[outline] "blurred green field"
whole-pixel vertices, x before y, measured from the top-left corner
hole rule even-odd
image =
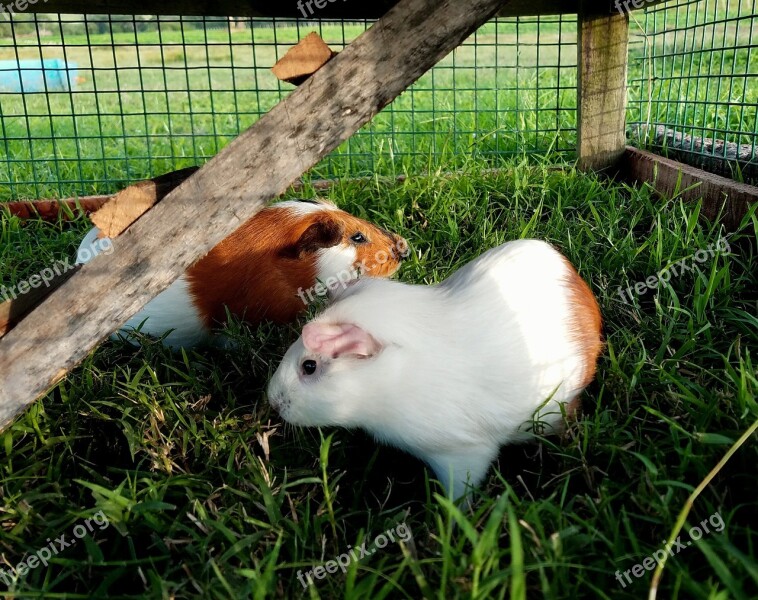
[[[196,29],[177,22],[145,23],[132,32],[94,33],[77,20],[46,23],[12,39],[8,25],[0,23],[0,60],[62,58],[78,67],[74,93],[0,94],[0,182],[0,199],[50,197],[113,192],[130,182],[207,160],[292,90],[292,86],[278,82],[269,69],[288,47],[314,28],[337,50],[361,33],[367,24],[280,25],[273,27]],[[474,154],[494,164],[507,155],[553,152],[556,157],[572,159],[576,138],[576,23],[572,17],[490,22],[316,168],[313,175],[327,177],[424,171],[431,164],[462,165],[455,157]],[[650,12],[645,23],[633,19],[630,51],[629,122],[667,123],[700,135],[729,132],[729,141],[753,143],[756,138],[758,52],[750,52],[751,31],[722,0],[718,0],[713,17],[700,18],[704,24],[729,15],[723,24],[704,25],[687,38],[689,53],[682,53],[683,38],[661,34],[672,10]],[[695,20],[695,5],[673,11],[676,22],[683,25]],[[731,75],[727,86],[717,74]],[[727,50],[701,51],[721,45]]]
[[[43,42],[42,58],[63,58],[78,65],[83,80],[73,93],[0,94],[7,161],[0,163],[0,178],[14,183],[0,192],[2,198],[56,196],[113,191],[128,181],[198,163],[210,157],[293,89],[277,81],[269,69],[279,56],[306,31],[294,27],[258,28],[251,30],[168,31],[160,35],[153,30],[136,34],[121,33],[81,36],[30,37],[15,48],[0,48],[0,59],[40,57],[39,42]],[[536,33],[538,25],[490,24],[428,74],[316,169],[318,177],[420,170],[431,162],[450,162],[456,155],[474,152],[497,159],[496,154],[555,149],[571,151],[575,143],[575,22],[548,22],[548,30]],[[320,26],[321,36],[336,49],[359,34],[366,26]]]

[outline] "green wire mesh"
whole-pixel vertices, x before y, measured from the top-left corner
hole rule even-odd
[[[679,0],[664,3],[632,15],[630,53],[630,93],[629,134],[636,144],[709,171],[742,181],[758,183],[758,2],[751,0]]]
[[[205,161],[294,89],[277,81],[269,69],[289,47],[315,29],[333,49],[339,50],[371,25],[367,22],[335,22],[307,23],[284,19],[227,19],[163,17],[110,17],[20,14],[0,24],[0,199],[58,197],[112,192],[133,181]],[[494,161],[507,154],[555,151],[573,156],[576,140],[576,16],[497,20],[487,24],[313,170],[316,177],[352,176],[375,173],[417,172],[437,167],[454,168],[472,154]],[[25,93],[19,92],[19,66],[27,81]],[[42,78],[38,61],[46,62],[46,77]]]
[[[110,193],[134,181],[205,161],[293,90],[275,79],[269,68],[297,41],[314,29],[337,51],[369,27],[370,22],[306,22],[284,19],[244,19],[17,14],[0,24],[0,200]],[[425,171],[431,168],[456,168],[470,155],[494,162],[507,155],[555,152],[573,159],[576,145],[576,16],[500,19],[486,25],[312,171],[316,178]],[[633,143],[727,176],[756,182],[758,66],[756,0],[672,0],[631,15],[629,134]]]

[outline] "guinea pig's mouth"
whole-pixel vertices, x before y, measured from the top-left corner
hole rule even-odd
[[[274,411],[278,413],[281,417],[286,419],[286,413],[290,406],[291,402],[283,395],[279,394],[269,395],[267,393],[266,397],[267,401]]]

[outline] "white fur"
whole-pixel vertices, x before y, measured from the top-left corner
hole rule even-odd
[[[185,277],[181,276],[162,292],[145,305],[143,309],[126,322],[117,333],[110,337],[116,338],[119,334],[124,337],[131,343],[137,345],[138,343],[134,335],[135,330],[156,337],[160,337],[168,332],[163,343],[170,348],[193,347],[210,339],[210,333],[205,326],[199,312],[192,301],[189,291],[189,284]],[[77,264],[83,264],[101,252],[100,245],[97,241],[99,232],[98,228],[93,228],[83,240],[77,253]],[[81,250],[89,250],[89,256]]]
[[[108,238],[98,238],[100,231],[99,229],[95,227],[89,231],[81,243],[77,251],[76,261],[75,265],[85,264],[104,251],[104,241],[108,240]]]
[[[316,267],[318,280],[325,283],[328,278],[333,277],[342,278],[342,280],[347,281],[356,277],[355,266],[357,252],[355,246],[350,246],[341,244],[333,247],[322,249],[317,252],[317,260]]]
[[[339,210],[336,206],[328,202],[318,201],[286,200],[271,205],[271,208],[284,209],[290,209],[291,212],[297,215],[305,215],[324,210]]]
[[[306,350],[302,336],[288,351],[268,386],[268,399],[288,423],[310,426],[332,425],[364,428],[380,441],[402,448],[427,462],[456,498],[463,494],[467,481],[473,485],[480,483],[502,444],[528,439],[535,418],[552,428],[562,424],[561,404],[573,400],[581,390],[585,365],[570,330],[571,305],[566,280],[570,272],[561,255],[547,243],[534,240],[520,240],[492,249],[437,286],[416,286],[378,279],[362,279],[338,294],[337,301],[313,321],[319,324],[355,324],[380,343],[383,350],[369,358],[319,356]],[[308,359],[317,360],[318,370],[311,376],[303,374],[302,363]]]

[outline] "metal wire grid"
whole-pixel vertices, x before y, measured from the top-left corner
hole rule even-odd
[[[369,22],[325,22],[310,24],[288,19],[235,19],[112,17],[41,15],[15,15],[10,22],[0,23],[0,199],[58,197],[115,191],[130,182],[206,161],[292,90],[292,86],[278,82],[269,69],[292,44],[314,29],[337,51],[370,26]],[[315,169],[318,177],[350,176],[371,173],[416,172],[441,165],[453,168],[471,154],[493,159],[506,154],[554,151],[573,154],[576,134],[576,17],[544,17],[498,20],[487,24]],[[46,76],[37,90],[24,80],[40,73],[33,63],[55,59],[66,62],[55,84]],[[25,94],[13,88],[21,81]]]
[[[754,0],[679,0],[652,7],[643,13],[632,13],[633,42],[630,46],[630,133],[637,143],[696,166],[740,180],[753,182],[758,180],[758,30],[758,2]]]

